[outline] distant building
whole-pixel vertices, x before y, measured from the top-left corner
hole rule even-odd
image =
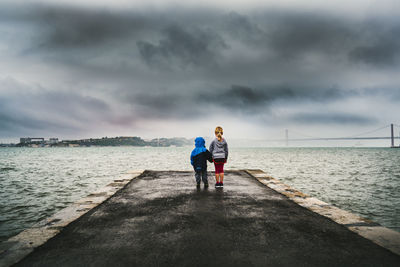
[[[33,138],[27,137],[25,138],[20,138],[20,143],[24,144],[28,144],[34,142],[42,142],[42,143],[44,142],[44,138]]]
[[[57,138],[50,138],[47,140],[44,139],[46,138],[41,138],[23,137],[25,138],[20,138],[20,146],[40,145],[42,146],[46,145],[48,146],[55,145],[59,143],[59,139]]]
[[[58,138],[50,138],[49,140],[49,144],[57,144],[59,142]]]

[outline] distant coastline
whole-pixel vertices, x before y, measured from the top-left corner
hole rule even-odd
[[[157,138],[149,140],[145,140],[140,137],[134,136],[133,137],[127,136],[121,136],[119,137],[110,137],[94,138],[74,140],[65,140],[59,141],[58,138],[50,138],[47,140],[44,138],[29,138],[31,137],[20,138],[20,143],[14,144],[0,144],[0,147],[68,147],[80,147],[103,146],[129,146],[144,147],[148,146],[153,147],[181,147],[193,144],[193,140],[181,137],[167,138]]]

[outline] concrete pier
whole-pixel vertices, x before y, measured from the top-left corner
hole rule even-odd
[[[78,216],[76,220],[54,227],[59,221],[52,219],[41,225],[46,228],[53,227],[57,231],[49,240],[16,263],[14,266],[231,266],[400,266],[400,256],[395,253],[400,241],[396,232],[383,228],[374,232],[379,238],[369,240],[361,236],[356,229],[373,229],[380,226],[352,214],[344,212],[327,204],[288,187],[261,171],[226,171],[223,189],[215,189],[213,175],[209,172],[210,188],[196,189],[193,172],[164,171],[146,171],[131,181],[120,181],[116,193],[101,200],[97,206],[89,199],[79,202],[88,205],[94,205]],[[0,255],[9,258],[12,253],[12,248],[4,248]],[[388,247],[377,245],[380,237]],[[104,197],[103,193],[91,197]]]

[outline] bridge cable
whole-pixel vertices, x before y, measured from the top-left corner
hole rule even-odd
[[[373,133],[386,128],[390,127],[390,123],[389,125],[385,125],[381,127],[377,128],[376,129],[365,132],[364,132],[354,135],[343,137],[338,137],[341,138],[351,138],[356,137]],[[305,134],[289,129],[287,130],[290,132],[292,132],[299,135],[310,138],[320,139],[324,139],[326,138],[320,137],[318,137]],[[395,126],[400,127],[400,125],[394,124]],[[289,139],[290,141],[290,138]]]
[[[346,138],[350,138],[357,137],[359,136],[368,134],[373,133],[386,128],[390,127],[390,125],[386,125],[384,126],[383,126],[373,130],[361,133],[358,134],[345,137]]]
[[[360,136],[376,132],[383,129],[390,127],[390,125],[386,125],[366,132],[364,132],[354,135],[342,137],[337,137],[340,138],[351,138]],[[323,137],[318,137],[305,134],[289,129],[287,130],[290,132],[292,132],[299,135],[310,138],[321,139],[326,139]],[[397,124],[396,126],[398,126]],[[289,139],[290,141],[290,138]]]

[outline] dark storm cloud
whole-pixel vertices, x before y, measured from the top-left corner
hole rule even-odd
[[[108,42],[112,42],[116,40],[125,40],[129,39],[131,35],[136,34],[142,31],[147,31],[152,30],[152,26],[157,26],[148,18],[144,17],[139,14],[134,14],[121,12],[117,13],[105,10],[98,10],[82,9],[70,7],[48,7],[38,8],[32,7],[32,20],[40,25],[44,26],[43,31],[44,37],[42,45],[46,48],[56,48],[60,49],[71,48],[90,48],[94,46],[101,46]]]
[[[371,66],[372,71],[382,71],[381,67],[399,68],[400,23],[397,19],[382,17],[360,20],[331,13],[310,13],[291,10],[259,10],[253,13],[229,12],[204,10],[152,11],[97,9],[70,7],[59,5],[25,5],[23,9],[10,6],[6,9],[0,8],[0,23],[6,28],[13,30],[29,28],[32,34],[15,38],[25,38],[17,52],[21,66],[32,64],[60,70],[75,87],[73,93],[63,89],[53,88],[54,93],[31,94],[29,98],[32,103],[25,105],[44,113],[55,110],[56,117],[68,119],[71,126],[80,128],[83,124],[75,125],[75,121],[90,122],[104,118],[107,125],[132,124],[139,118],[144,120],[148,118],[178,119],[200,117],[214,110],[221,110],[227,114],[237,112],[245,117],[253,112],[268,113],[272,104],[323,103],[327,105],[357,96],[355,88],[363,87],[351,76],[363,65]],[[15,103],[16,109],[9,105],[1,109],[3,127],[11,127],[13,119],[19,126],[34,119],[21,103],[27,103],[28,98],[12,95],[7,101]],[[314,123],[338,122],[373,123],[373,119],[340,114],[330,116],[307,114],[300,111],[298,121]],[[12,50],[14,40],[6,34],[0,44],[4,43]],[[121,106],[129,106],[131,114],[114,113]],[[48,73],[36,78],[45,84]],[[53,117],[47,121],[53,122],[57,120]],[[12,116],[13,112],[21,117]]]
[[[284,102],[289,104],[304,101],[313,101],[330,103],[347,97],[350,95],[356,95],[356,92],[350,91],[345,93],[336,87],[328,88],[293,88],[286,86],[273,86],[271,85],[258,88],[253,88],[240,85],[233,85],[227,88],[207,88],[203,90],[193,91],[182,91],[171,92],[167,90],[161,90],[157,92],[136,93],[133,91],[124,96],[124,99],[132,105],[132,109],[137,116],[151,118],[161,118],[166,119],[171,117],[186,120],[190,120],[207,116],[213,112],[225,113],[241,115],[247,115],[256,112],[268,112],[270,106],[278,101]]]
[[[266,107],[278,100],[291,101],[311,100],[321,102],[331,102],[355,93],[351,91],[347,91],[345,96],[344,92],[335,87],[329,88],[312,88],[310,87],[306,88],[283,86],[263,86],[257,89],[239,85],[232,85],[231,88],[210,91],[208,94],[200,93],[199,98],[200,100],[205,102],[223,106],[223,107],[232,111],[237,111],[246,110],[253,111],[257,109]]]
[[[266,41],[279,56],[287,58],[288,57],[300,56],[304,53],[323,53],[329,56],[333,53],[343,53],[356,42],[357,34],[353,21],[343,21],[338,17],[334,17],[315,14],[278,14],[264,17],[266,25],[268,23]]]
[[[367,46],[362,46],[354,48],[353,50],[349,52],[349,57],[352,61],[357,62],[364,63],[372,65],[381,66],[390,66],[395,64],[400,54],[400,41],[395,40],[391,40],[386,42],[384,41],[378,41],[375,44]]]
[[[100,52],[107,53],[122,50],[132,55],[131,60],[137,60],[136,55],[140,56],[149,66],[173,67],[177,65],[183,68],[188,66],[209,67],[212,62],[224,63],[223,53],[239,42],[244,45],[243,49],[253,50],[259,53],[258,64],[267,69],[272,66],[284,68],[283,63],[288,60],[298,60],[300,66],[303,62],[301,56],[308,54],[323,54],[325,61],[331,58],[344,57],[352,62],[379,66],[397,64],[400,50],[400,23],[394,20],[377,19],[373,21],[355,21],[350,18],[329,14],[304,13],[285,10],[278,10],[258,12],[257,15],[242,15],[236,12],[226,13],[214,11],[207,14],[206,10],[191,11],[187,11],[146,12],[99,10],[57,6],[31,6],[25,14],[15,11],[14,20],[24,21],[38,26],[36,44],[31,44],[32,49],[39,47],[43,50],[35,52],[45,54],[51,49],[73,49],[74,53],[89,53],[97,47],[103,47]],[[7,15],[8,21],[12,21],[13,15]],[[231,68],[222,64],[221,68]],[[264,55],[272,52],[268,58]],[[68,58],[68,52],[64,56]]]
[[[36,7],[32,6],[29,15],[19,18],[20,14],[15,17],[38,24],[41,28],[39,32],[43,37],[39,39],[43,48],[57,48],[61,49],[72,48],[91,48],[108,44],[117,44],[114,49],[118,49],[120,42],[128,42],[132,44],[131,49],[138,49],[145,62],[151,62],[158,58],[180,58],[180,62],[191,62],[198,64],[202,57],[205,61],[213,59],[220,54],[221,50],[229,48],[229,42],[236,41],[244,42],[251,48],[257,47],[261,52],[271,50],[279,57],[287,58],[300,56],[304,53],[314,53],[319,52],[329,56],[348,55],[349,59],[354,61],[380,64],[384,62],[392,63],[400,50],[399,45],[399,35],[400,23],[391,21],[364,22],[354,21],[348,18],[326,14],[314,14],[285,11],[266,11],[253,16],[249,15],[245,16],[235,12],[228,13],[216,12],[206,15],[205,9],[194,12],[197,17],[193,20],[183,12],[157,13],[142,13],[130,11],[114,11],[70,8],[57,6],[46,6]],[[204,20],[200,19],[204,13]]]
[[[294,59],[308,53],[320,53],[328,57],[347,56],[350,61],[358,63],[364,63],[378,66],[398,64],[400,52],[400,22],[391,18],[369,19],[358,21],[343,17],[324,14],[278,11],[271,13],[267,12],[252,18],[235,13],[231,13],[226,17],[225,24],[227,32],[232,36],[246,42],[251,46],[263,47],[272,49],[280,59]]]
[[[343,113],[299,113],[288,118],[293,122],[301,124],[305,123],[310,124],[339,124],[360,125],[366,125],[378,122],[377,120],[368,116]]]
[[[363,63],[379,67],[386,66],[391,66],[397,64],[400,56],[400,24],[398,20],[392,21],[390,19],[387,21],[381,21],[371,20],[365,22],[363,29],[367,34],[361,35],[362,43],[353,48],[349,53],[349,59],[357,63]]]
[[[225,14],[222,24],[222,29],[230,36],[235,39],[237,39],[250,44],[253,43],[257,44],[264,41],[265,35],[266,33],[262,30],[260,28],[257,24],[253,22],[246,16],[241,15],[236,12],[232,12],[226,15]]]
[[[221,49],[226,49],[227,45],[221,37],[216,32],[209,29],[200,29],[198,28],[187,30],[177,25],[172,25],[163,30],[162,33],[164,37],[156,45],[143,41],[138,41],[137,45],[141,55],[146,62],[151,66],[161,66],[158,64],[178,64],[182,67],[189,65],[210,65],[215,64]],[[174,62],[175,58],[178,62]]]

